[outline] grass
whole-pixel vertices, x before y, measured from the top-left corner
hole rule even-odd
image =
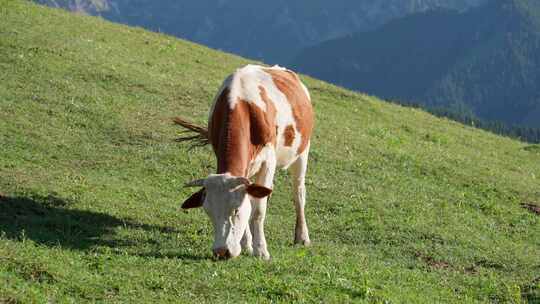
[[[422,111],[384,103],[373,97],[355,93],[303,76],[312,94],[317,120],[307,181],[308,197],[307,215],[313,243],[312,248],[292,247],[294,212],[287,172],[279,173],[269,207],[266,228],[272,260],[268,262],[245,256],[229,262],[213,262],[210,253],[212,227],[201,209],[183,213],[179,206],[191,191],[180,186],[186,181],[213,173],[215,163],[209,148],[191,150],[174,142],[179,130],[172,125],[170,117],[180,115],[205,124],[210,101],[226,75],[249,61],[175,38],[42,7],[22,1],[0,0],[0,303],[87,302],[192,302],[303,303],[317,302],[400,303],[540,303],[540,218],[521,204],[540,204],[540,154],[536,147],[434,117]]]

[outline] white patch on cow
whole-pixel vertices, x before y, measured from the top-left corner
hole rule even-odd
[[[281,169],[287,169],[298,157],[297,151],[301,143],[301,133],[296,130],[296,126],[294,123],[295,133],[295,137],[292,146],[286,146],[282,145],[277,149],[276,158],[277,162],[277,166]],[[282,133],[279,137],[284,137]]]
[[[251,177],[258,173],[263,163],[267,161],[272,158],[274,158],[275,148],[269,143],[263,148],[255,158],[249,165],[249,168],[248,177]]]
[[[285,71],[289,70],[285,68],[278,65],[275,65],[271,67],[271,69],[275,69]]]
[[[266,109],[266,105],[261,98],[260,93],[259,86],[266,81],[262,80],[267,77],[266,73],[263,71],[261,66],[253,65],[249,65],[237,70],[232,76],[232,81],[230,85],[231,96],[230,105],[231,111],[235,107],[239,100],[243,100],[247,102],[257,104],[265,113]]]

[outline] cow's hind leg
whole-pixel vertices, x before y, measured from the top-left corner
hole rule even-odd
[[[293,180],[293,189],[296,214],[296,221],[294,241],[295,244],[310,245],[310,240],[304,211],[306,200],[305,177],[306,176],[309,150],[309,145],[306,149],[291,166],[290,169]]]
[[[253,255],[265,259],[269,259],[270,255],[267,249],[267,245],[264,232],[264,224],[268,197],[260,198],[251,197],[252,209],[250,225],[253,241]],[[256,183],[264,186],[268,188],[273,188],[273,179],[275,171],[275,161],[273,158],[266,161],[262,166],[256,177]]]

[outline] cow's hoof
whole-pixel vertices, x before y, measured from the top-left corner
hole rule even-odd
[[[250,246],[242,248],[242,250],[245,254],[249,255],[253,255],[253,248]]]
[[[254,256],[261,259],[266,260],[270,260],[270,255],[267,250],[261,251],[259,251],[255,250],[253,254],[253,256]]]
[[[311,241],[308,239],[295,239],[294,242],[295,245],[300,245],[305,246],[307,247],[311,245]]]
[[[265,255],[261,255],[257,257],[265,261],[269,261],[271,260],[271,256],[268,254],[263,254]]]

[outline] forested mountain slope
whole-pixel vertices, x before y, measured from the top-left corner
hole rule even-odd
[[[285,0],[263,1],[239,0],[209,0],[187,1],[165,0],[158,1],[144,0],[140,1],[126,0],[37,0],[37,2],[95,15],[99,15],[109,20],[167,33],[212,47],[267,62],[284,64],[292,59],[302,49],[329,39],[358,31],[364,31],[376,28],[394,18],[413,13],[441,7],[463,10],[485,2],[485,0],[388,0],[382,1],[360,0],[301,0],[291,1]]]
[[[413,15],[391,22],[375,31],[357,34],[329,41],[305,50],[294,61],[293,66],[306,73],[334,83],[389,99],[394,99],[431,106],[451,107],[472,112],[480,118],[540,128],[540,26],[540,3],[535,0],[495,0],[487,5],[464,13],[442,10]]]

